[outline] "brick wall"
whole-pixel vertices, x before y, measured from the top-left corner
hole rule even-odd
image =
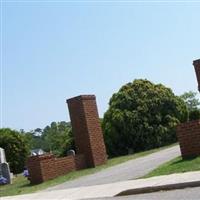
[[[29,171],[30,177],[30,182],[34,184],[36,184],[55,178],[59,176],[64,175],[72,171],[86,168],[85,159],[84,155],[69,156],[60,158],[56,158],[54,155],[50,154],[44,154],[46,155],[36,156],[32,156],[28,158],[27,165]]]
[[[57,177],[58,176],[64,175],[69,172],[76,170],[76,166],[74,158],[74,156],[66,156],[68,157],[57,158],[54,160],[55,164],[55,169]]]
[[[43,182],[42,170],[41,167],[40,162],[45,159],[52,159],[53,155],[49,154],[45,154],[47,155],[39,156],[32,156],[28,158],[26,165],[27,165],[30,176],[29,178],[31,183],[35,184]]]
[[[41,171],[42,181],[44,181],[55,178],[57,175],[57,171],[55,169],[55,156],[51,154],[50,153],[51,157],[48,156],[46,159],[44,155],[41,160],[40,158],[39,161],[40,169]],[[36,171],[35,173],[37,173]]]
[[[85,169],[87,167],[86,163],[85,156],[80,154],[78,156],[78,153],[75,157],[75,162],[76,170]]]
[[[97,108],[96,101],[96,97],[93,95],[80,95],[82,96],[75,97],[67,100],[68,105],[69,109],[72,126],[72,130],[75,137],[75,141],[76,149],[77,153],[84,154],[85,156],[86,162],[88,167],[94,167],[105,163],[107,159],[107,156],[101,128]]]
[[[76,152],[77,154],[74,156],[69,156],[61,158],[57,158],[51,154],[47,154],[39,156],[33,156],[28,158],[27,165],[30,175],[30,181],[35,184],[66,174],[71,171],[83,169],[87,167],[94,167],[105,163],[107,159],[107,156],[104,141],[99,119],[96,102],[96,97],[93,95],[83,95],[67,100],[69,109],[72,126],[72,130],[75,138]]]
[[[200,58],[199,60],[195,60],[193,63],[193,64],[195,68],[197,78],[198,84],[198,88],[200,92]]]
[[[197,121],[193,121],[185,123],[178,125],[177,130],[177,135],[180,146],[181,152],[183,158],[188,158],[200,155],[200,120],[195,120]]]

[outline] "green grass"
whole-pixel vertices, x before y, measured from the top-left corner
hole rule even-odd
[[[21,175],[19,175],[13,180],[13,184],[8,185],[0,186],[0,197],[4,196],[8,196],[15,195],[31,193],[51,187],[65,182],[71,180],[87,175],[91,174],[113,166],[127,161],[151,154],[156,152],[170,147],[175,145],[177,144],[172,144],[172,145],[159,148],[151,150],[133,154],[133,155],[122,156],[120,157],[109,159],[105,165],[102,165],[95,168],[91,168],[78,171],[71,172],[66,175],[62,176],[56,178],[37,185],[31,185],[27,179]]]
[[[166,175],[172,174],[175,173],[180,173],[192,171],[196,171],[200,170],[200,156],[192,159],[183,160],[182,157],[178,157],[160,166],[156,169],[151,172],[142,178],[147,178],[155,176]]]

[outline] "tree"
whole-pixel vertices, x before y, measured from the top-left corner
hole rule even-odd
[[[44,141],[41,136],[42,135],[37,135],[39,134],[34,131],[36,130],[33,130],[29,132],[25,132],[24,135],[28,144],[29,144],[29,148],[32,149],[37,149],[41,148],[44,149],[42,148],[46,145],[44,145]]]
[[[176,140],[176,136],[175,129],[177,124],[188,120],[188,110],[183,100],[179,97],[173,94],[172,90],[160,84],[156,85],[147,80],[139,79],[125,85],[116,93],[111,97],[109,104],[109,108],[105,114],[102,125],[104,133],[105,141],[108,153],[111,156],[126,155],[130,149],[136,152],[153,148],[158,147],[175,142]]]
[[[64,155],[68,149],[73,148],[73,139],[71,131],[71,124],[63,121],[60,122],[52,122],[50,126],[46,126],[43,131],[42,135],[42,139],[44,140],[45,147],[44,145],[44,150],[53,152],[54,154],[59,155]]]
[[[40,148],[47,152],[51,152],[59,156],[66,155],[66,154],[68,150],[73,148],[74,150],[74,140],[72,134],[71,124],[67,122],[63,121],[59,122],[53,122],[49,125],[44,128],[45,129],[37,128],[29,132],[25,132],[21,130],[21,132],[25,137],[30,149],[36,149]]]
[[[187,106],[189,111],[190,112],[194,110],[198,110],[199,105],[200,107],[200,102],[198,98],[196,97],[197,95],[197,93],[192,91],[188,91],[190,92],[185,92],[183,95],[179,96],[183,99]]]
[[[11,171],[16,174],[22,172],[25,164],[25,162],[29,154],[30,150],[28,144],[24,135],[17,131],[9,129],[10,128],[2,128],[4,129],[0,129],[0,147],[1,147],[6,150],[5,151],[7,162],[9,162]]]

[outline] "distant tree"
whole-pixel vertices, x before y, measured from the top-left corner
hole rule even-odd
[[[186,105],[181,98],[173,94],[172,90],[160,84],[154,84],[147,80],[139,79],[125,85],[116,93],[111,97],[109,104],[109,108],[104,116],[103,123],[103,129],[107,150],[109,155],[112,156],[124,155],[128,153],[128,149],[131,149],[136,152],[161,146],[175,142],[176,138],[175,128],[178,123],[187,121],[188,117],[188,113]]]
[[[69,149],[73,147],[73,138],[71,132],[71,124],[63,121],[59,122],[52,122],[50,126],[47,126],[43,129],[42,138],[44,140],[44,144],[45,144],[44,150],[53,152],[54,154],[59,155],[64,155],[65,152]]]
[[[44,128],[45,129],[37,128],[28,132],[20,131],[24,135],[28,145],[30,149],[36,149],[40,148],[47,152],[51,152],[59,156],[66,155],[67,151],[72,148],[74,149],[74,140],[72,135],[71,124],[67,122],[63,121],[59,122],[53,122],[49,125]]]
[[[186,104],[189,112],[191,112],[191,111],[199,109],[198,107],[200,106],[200,101],[197,97],[197,93],[192,91],[188,91],[190,92],[185,92],[184,94],[180,96],[184,101]]]
[[[40,128],[36,128],[33,132],[34,135],[37,136],[41,136],[42,135],[42,131],[44,131]]]
[[[30,149],[37,149],[42,148],[43,150],[44,145],[45,147],[44,142],[41,136],[41,135],[34,134],[36,133],[33,131],[29,131],[31,132],[26,132],[25,135],[25,137],[28,143],[29,143]]]
[[[29,146],[25,137],[23,134],[15,130],[12,130],[8,128],[2,128],[4,129],[0,129],[0,147],[1,147],[6,150],[5,151],[7,162],[9,162],[11,171],[16,174],[22,172],[23,169],[25,164],[26,159],[28,156],[30,152]]]

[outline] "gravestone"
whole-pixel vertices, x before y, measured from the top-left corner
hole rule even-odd
[[[11,185],[11,175],[9,165],[6,161],[6,159],[5,152],[3,148],[0,148],[0,176],[2,176],[7,179],[9,185],[10,183]]]
[[[75,156],[75,151],[72,149],[67,152],[67,156]]]
[[[6,161],[5,152],[3,148],[0,148],[0,163],[6,163]]]
[[[8,163],[1,163],[0,165],[1,171],[1,175],[5,178],[7,179],[9,185],[10,183],[11,185],[11,176],[9,167]]]

